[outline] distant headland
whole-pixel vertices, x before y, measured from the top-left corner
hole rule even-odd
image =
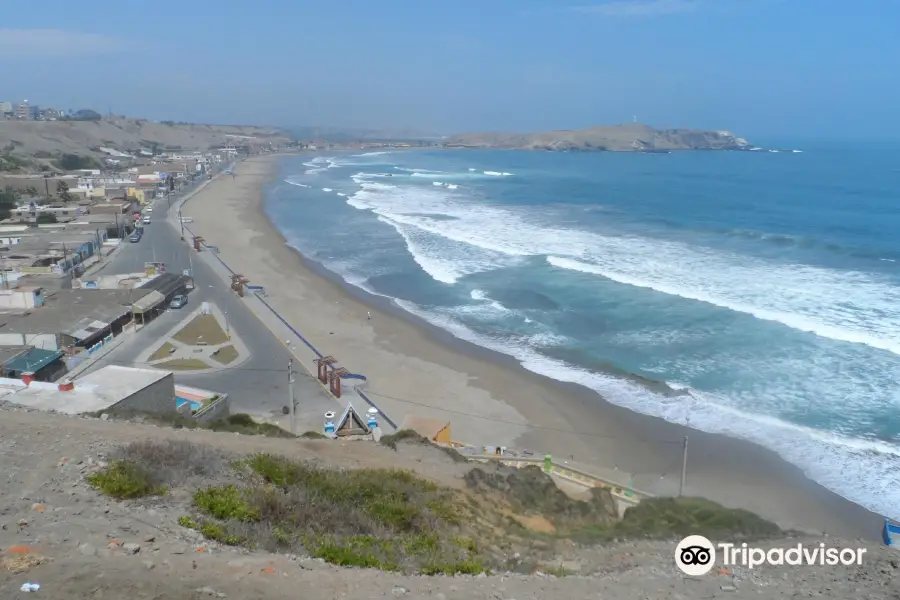
[[[455,135],[445,139],[442,145],[447,148],[485,148],[557,151],[663,152],[693,150],[750,150],[755,148],[746,140],[726,131],[710,131],[691,129],[656,129],[642,124],[625,124],[627,125],[601,126],[576,130],[560,130],[526,134],[508,133],[470,133]]]

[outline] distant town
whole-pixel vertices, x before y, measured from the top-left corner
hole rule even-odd
[[[31,103],[26,99],[21,102],[15,103],[8,101],[0,101],[0,116],[8,120],[40,120],[53,121],[62,119],[75,117],[77,111],[68,111],[50,107],[40,107]]]

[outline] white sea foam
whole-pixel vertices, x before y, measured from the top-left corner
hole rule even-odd
[[[652,257],[650,248],[643,248],[641,259],[645,264],[635,264],[634,247],[628,248],[630,255],[623,256],[618,244],[609,244],[605,255],[594,252],[590,262],[551,255],[546,258],[552,266],[601,276],[624,284],[650,289],[670,295],[703,302],[752,315],[757,318],[777,322],[797,330],[844,342],[859,343],[900,355],[900,290],[872,275],[859,272],[842,272],[810,266],[768,264],[752,259],[671,246],[679,260],[657,260]],[[640,242],[630,241],[636,247]]]
[[[622,283],[723,307],[831,339],[864,344],[900,355],[900,290],[876,274],[766,261],[652,238],[613,236],[580,230],[539,224],[540,216],[470,201],[458,194],[435,187],[410,189],[361,180],[363,189],[352,197],[351,206],[371,210],[402,224],[437,236],[429,251],[440,253],[440,240],[471,246],[472,251],[488,251],[497,261],[494,269],[509,264],[507,258],[545,255],[553,266],[600,276]],[[418,216],[414,213],[444,215],[453,219],[439,221]]]
[[[348,195],[346,194],[341,192],[337,192],[337,195],[342,197],[346,197]]]
[[[395,151],[372,151],[374,152],[369,152],[361,154],[353,155],[351,156],[358,157],[377,156],[391,154]]]
[[[331,192],[333,191],[332,188],[322,188],[322,191],[327,192]]]
[[[304,172],[309,175],[316,174],[320,173],[324,171],[328,168],[328,159],[324,157],[316,157],[309,161],[302,164],[310,168]]]
[[[284,180],[284,182],[289,184],[292,185],[305,188],[309,188],[310,186],[306,184],[295,181],[289,178]]]
[[[493,176],[510,176],[513,174],[508,172],[487,171],[483,171],[484,175]]]
[[[827,338],[862,344],[900,355],[900,290],[875,274],[800,265],[776,263],[648,238],[609,236],[577,230],[535,225],[523,214],[433,194],[426,197],[408,196],[398,204],[389,198],[398,190],[389,185],[378,202],[381,211],[399,221],[453,241],[508,256],[549,255],[548,261],[555,266],[602,276],[620,283],[637,286],[742,312]],[[416,212],[453,216],[453,221],[439,222],[406,214]]]
[[[655,393],[636,383],[623,379],[574,367],[535,351],[536,346],[556,345],[552,335],[545,339],[538,335],[523,343],[477,334],[454,317],[454,311],[435,312],[407,301],[394,299],[399,306],[464,340],[513,356],[527,369],[560,381],[579,384],[596,391],[611,402],[641,413],[663,418],[668,421],[756,442],[773,449],[785,459],[804,468],[806,474],[827,487],[873,510],[894,518],[900,518],[900,492],[900,448],[890,443],[852,438],[797,426],[778,419],[733,408],[711,395],[696,391],[682,385],[675,388],[690,391],[689,395],[669,397]]]
[[[486,302],[491,308],[503,313],[508,313],[512,311],[500,303],[488,297],[484,291],[479,289],[473,289],[470,293],[470,297],[475,300]]]
[[[394,166],[393,168],[400,171],[412,173],[424,173],[441,174],[446,172],[444,171],[432,170],[425,168],[408,168],[404,167]]]

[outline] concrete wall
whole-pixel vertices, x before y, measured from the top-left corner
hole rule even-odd
[[[172,413],[175,409],[174,375],[170,373],[163,378],[110,407],[110,410],[129,410],[152,413]]]
[[[43,299],[38,290],[10,290],[0,289],[0,308],[18,308],[25,309],[38,307],[43,304]]]
[[[230,399],[227,394],[222,394],[216,401],[206,406],[199,412],[192,417],[199,423],[207,423],[225,418],[230,415]],[[186,404],[185,406],[190,406]]]
[[[0,346],[16,346],[29,345],[46,350],[59,350],[59,346],[56,334],[32,334],[10,333],[0,333]]]

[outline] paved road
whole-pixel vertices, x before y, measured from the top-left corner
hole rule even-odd
[[[143,271],[145,262],[158,261],[166,263],[167,271],[179,273],[193,267],[195,289],[189,294],[189,304],[183,310],[168,310],[107,356],[99,359],[87,372],[108,364],[117,364],[146,367],[136,362],[140,355],[161,343],[161,337],[187,315],[187,311],[205,301],[213,303],[226,313],[226,319],[231,333],[240,338],[251,354],[250,359],[237,366],[203,374],[176,373],[178,382],[230,394],[233,412],[264,413],[282,416],[282,407],[288,404],[288,380],[287,369],[290,356],[287,350],[268,328],[242,304],[223,279],[202,260],[191,260],[192,252],[188,239],[181,241],[179,230],[168,221],[169,202],[158,198],[153,206],[152,223],[144,226],[144,236],[139,243],[128,243],[114,254],[108,263],[94,273],[101,275],[138,272]],[[302,432],[313,427],[320,429],[325,411],[337,409],[338,405],[315,381],[301,371],[295,374],[294,392],[298,407],[298,430]],[[171,210],[175,210],[179,196],[171,200]]]

